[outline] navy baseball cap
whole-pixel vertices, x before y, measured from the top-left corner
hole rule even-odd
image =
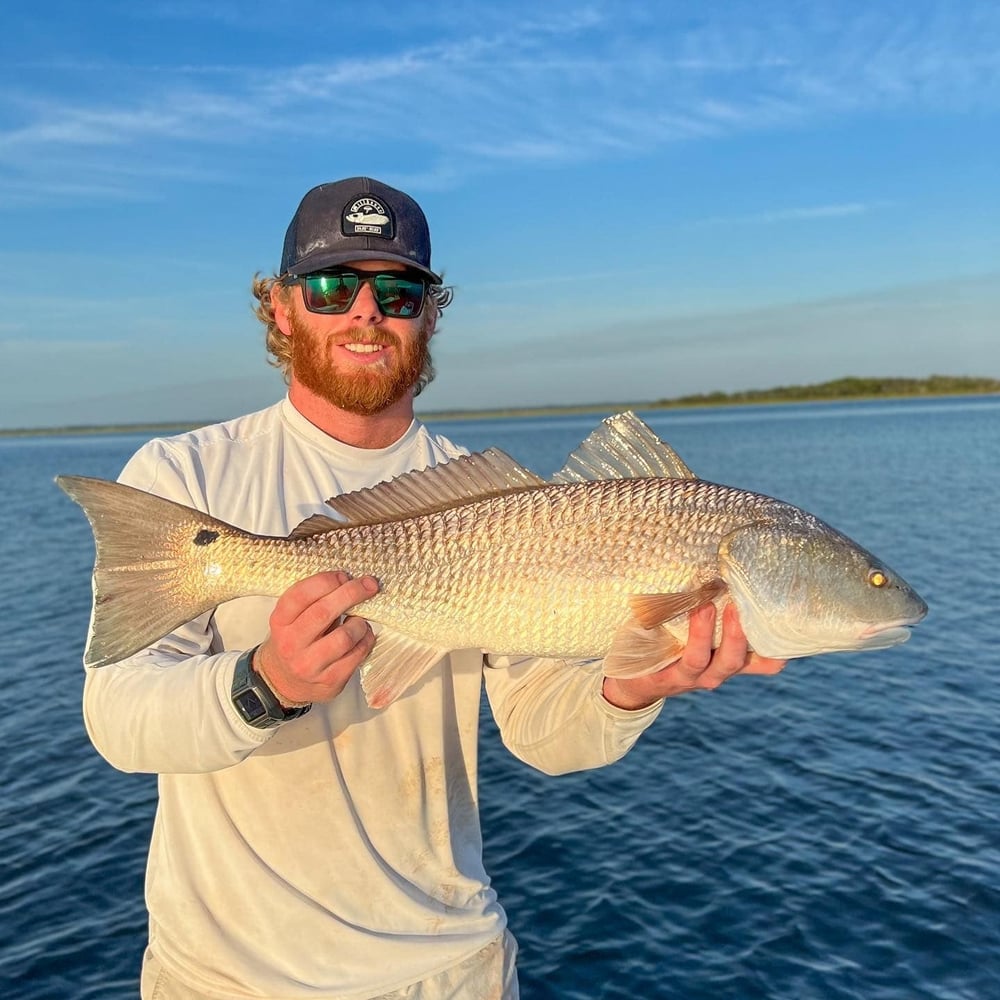
[[[304,196],[286,232],[281,262],[280,274],[309,274],[359,260],[395,260],[424,273],[435,284],[441,284],[442,278],[431,270],[431,247],[428,223],[419,205],[409,195],[368,177],[356,177],[318,185]]]

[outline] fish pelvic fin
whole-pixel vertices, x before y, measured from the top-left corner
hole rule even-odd
[[[124,659],[235,595],[225,567],[227,542],[238,536],[249,537],[241,530],[194,509],[117,482],[78,476],[57,476],[57,485],[81,506],[93,529],[96,552],[93,580],[93,611],[84,662],[87,667],[101,667]]]
[[[359,671],[362,688],[369,708],[380,709],[387,707],[445,657],[450,650],[436,647],[417,639],[383,627],[379,632],[373,649]]]
[[[629,603],[635,619],[643,628],[650,629],[713,602],[728,590],[725,580],[715,578],[689,592],[668,594],[634,595],[629,598]]]
[[[489,449],[421,470],[405,473],[381,484],[328,499],[326,503],[352,525],[384,523],[439,511],[472,500],[545,485],[543,479],[522,466],[500,449]],[[345,526],[331,520],[325,528]]]
[[[569,456],[565,465],[551,480],[555,483],[563,483],[620,478],[654,478],[693,479],[698,478],[675,451],[658,437],[652,429],[633,412],[627,411],[608,418]]]
[[[684,649],[683,643],[662,627],[647,629],[631,620],[618,630],[603,661],[603,672],[605,676],[620,679],[644,676],[662,669],[680,658]]]

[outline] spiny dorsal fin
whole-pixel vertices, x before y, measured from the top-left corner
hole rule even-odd
[[[334,497],[325,502],[353,525],[381,523],[435,511],[468,501],[499,493],[544,485],[544,480],[522,466],[501,450],[491,448],[484,452],[461,457],[434,467],[407,473],[373,487]],[[331,522],[337,527],[344,526]]]
[[[300,540],[322,534],[345,527],[344,523],[322,514],[317,514],[309,517],[296,526],[288,536],[288,540]]]
[[[552,482],[559,483],[624,478],[651,478],[696,479],[695,475],[671,447],[657,437],[650,427],[632,412],[628,411],[608,418],[571,454],[563,468],[552,477]]]

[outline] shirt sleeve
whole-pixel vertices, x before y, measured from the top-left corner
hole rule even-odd
[[[212,652],[211,614],[207,614],[169,634],[153,646],[113,665],[86,668],[82,709],[88,734],[97,751],[113,766],[126,772],[193,773],[219,770],[236,764],[273,735],[276,729],[258,730],[246,724],[232,704],[230,694],[235,665],[241,651]],[[128,463],[119,480],[172,500],[202,509],[206,505],[184,484],[195,480],[183,474],[180,460],[156,440],[143,447]]]
[[[603,675],[600,661],[572,661],[532,658],[488,657],[485,673],[485,685],[491,708],[505,746],[519,759],[547,774],[554,775],[600,767],[623,758],[661,711],[662,701],[641,710],[629,711],[610,704],[602,695]]]

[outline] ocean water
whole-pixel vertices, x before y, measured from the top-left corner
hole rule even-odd
[[[715,409],[642,414],[701,477],[775,495],[811,510],[886,560],[926,598],[932,611],[907,644],[889,650],[796,660],[778,677],[738,677],[719,690],[673,699],[626,760],[602,770],[552,779],[531,771],[504,751],[487,712],[483,716],[480,789],[487,861],[521,947],[520,978],[525,999],[670,998],[726,1000],[990,1000],[1000,996],[1000,698],[997,623],[1000,613],[1000,398]],[[154,778],[116,773],[90,748],[81,721],[82,657],[93,553],[87,522],[51,482],[60,471],[114,478],[142,435],[0,439],[0,603],[6,618],[0,734],[0,997],[112,1000],[137,996],[137,973],[145,938],[142,871],[155,801]],[[433,426],[470,447],[500,446],[540,473],[552,473],[600,417],[434,422]]]

